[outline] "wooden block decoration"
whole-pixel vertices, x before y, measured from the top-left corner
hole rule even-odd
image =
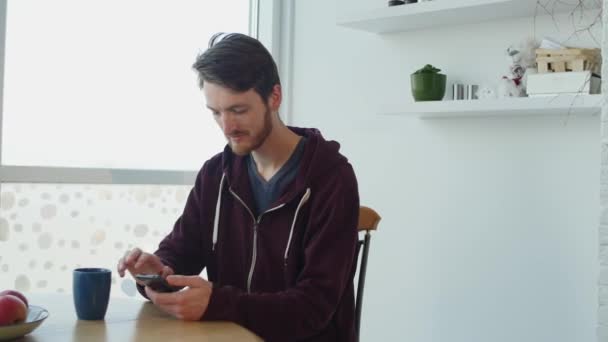
[[[549,49],[537,49],[536,51],[538,70],[539,73],[559,72],[580,72],[588,70],[599,74],[601,71],[601,49],[590,49],[568,48],[566,49],[551,50]]]

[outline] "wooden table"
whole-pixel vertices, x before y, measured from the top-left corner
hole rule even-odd
[[[68,342],[73,341],[104,342],[143,341],[148,342],[161,341],[165,342],[176,341],[195,341],[199,342],[212,341],[258,342],[262,340],[254,334],[239,325],[228,322],[189,322],[178,320],[160,310],[149,302],[120,298],[111,298],[104,321],[82,321],[77,319],[71,295],[51,294],[46,295],[38,294],[29,294],[28,298],[31,304],[43,307],[49,311],[50,315],[39,328],[30,334],[16,341],[25,342]]]

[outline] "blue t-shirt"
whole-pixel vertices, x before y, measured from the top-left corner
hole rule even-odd
[[[253,157],[249,154],[248,168],[248,172],[256,207],[256,211],[257,215],[269,209],[271,204],[277,200],[282,195],[283,191],[288,184],[293,181],[297,173],[304,149],[306,137],[302,137],[298,143],[295,149],[290,157],[287,161],[272,178],[267,181],[258,174],[257,170],[257,166]]]

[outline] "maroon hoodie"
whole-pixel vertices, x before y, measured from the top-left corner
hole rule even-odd
[[[217,320],[233,321],[249,329],[267,341],[355,341],[354,304],[354,291],[353,280],[358,237],[357,230],[359,203],[357,183],[353,169],[345,157],[339,153],[339,143],[332,141],[326,141],[316,129],[289,128],[293,131],[307,138],[299,168],[294,181],[286,187],[284,193],[266,212],[256,215],[252,210],[254,202],[248,176],[246,159],[233,154],[229,147],[205,163],[188,198],[183,214],[177,221],[171,233],[162,240],[155,254],[177,274],[198,275],[205,267],[213,288],[208,308],[201,319],[206,321]]]

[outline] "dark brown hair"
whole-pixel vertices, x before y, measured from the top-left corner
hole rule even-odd
[[[280,85],[280,81],[277,66],[268,50],[257,40],[244,34],[236,33],[225,34],[220,32],[211,38],[208,49],[198,57],[193,65],[199,76],[199,85],[202,89],[205,82],[217,84],[239,92],[244,92],[252,89],[260,95],[263,101],[267,101],[275,85]]]

